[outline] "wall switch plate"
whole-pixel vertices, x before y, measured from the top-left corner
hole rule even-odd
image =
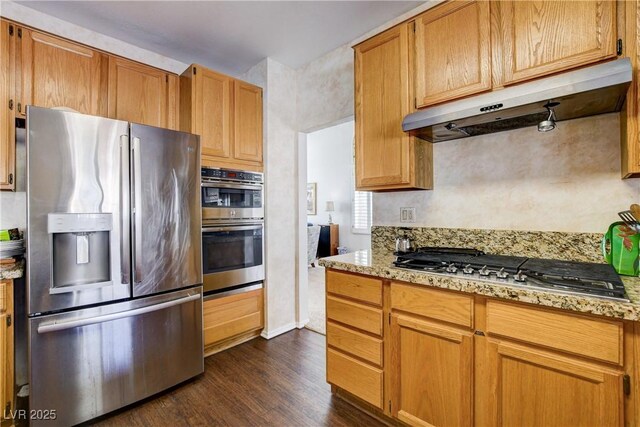
[[[401,207],[400,210],[400,221],[403,222],[410,223],[414,223],[416,220],[416,208],[414,207]]]

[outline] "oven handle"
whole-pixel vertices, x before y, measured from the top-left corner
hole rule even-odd
[[[238,184],[234,184],[219,182],[212,183],[208,182],[202,182],[201,185],[202,187],[213,188],[219,188],[217,187],[224,188],[236,189],[255,190],[264,190],[262,185]]]
[[[254,230],[263,228],[265,226],[262,224],[258,224],[256,225],[231,226],[226,226],[204,227],[202,228],[202,232],[209,232],[230,231],[237,231]]]

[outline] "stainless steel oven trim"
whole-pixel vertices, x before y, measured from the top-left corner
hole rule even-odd
[[[239,288],[210,295],[203,296],[203,301],[208,301],[217,299],[228,296],[245,293],[264,288],[263,283],[258,283],[240,288]]]
[[[210,180],[212,181],[206,180],[208,181],[202,181],[201,187],[212,188],[219,188],[217,187],[224,188],[239,189],[254,190],[263,191],[263,185],[261,184],[232,183],[228,181],[220,181]]]
[[[262,223],[258,224],[249,225],[251,224],[243,225],[224,225],[209,227],[203,227],[202,230],[203,233],[213,232],[228,231],[237,231],[250,230],[261,229],[265,226]]]
[[[203,274],[203,284],[204,292],[223,289],[234,286],[255,282],[265,280],[264,259],[263,257],[263,264],[258,266],[207,274]]]
[[[202,220],[215,219],[223,219],[227,221],[232,221],[238,219],[260,219],[264,218],[264,208],[231,208],[223,207],[219,208],[203,207],[202,210]]]

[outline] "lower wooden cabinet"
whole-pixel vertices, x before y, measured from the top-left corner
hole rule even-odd
[[[14,346],[13,317],[13,281],[9,280],[0,281],[0,415],[0,420],[4,426],[5,417],[14,407],[13,397],[14,393],[14,361],[13,350]]]
[[[246,292],[220,297],[205,297],[203,308],[203,318],[205,357],[258,336],[264,326],[263,289],[257,289]]]
[[[327,380],[338,395],[350,398],[369,412],[414,426],[564,426],[578,427],[638,425],[640,402],[638,397],[640,369],[640,324],[528,304],[512,302],[414,284],[385,281],[378,278],[327,269]]]
[[[394,313],[391,317],[391,328],[390,341],[392,358],[388,372],[391,385],[392,415],[409,425],[458,426],[471,426],[472,415],[473,367],[473,333],[404,315]]]
[[[477,363],[484,363],[486,372],[485,392],[477,397],[486,407],[481,412],[485,416],[480,416],[475,425],[508,426],[543,426],[602,427],[623,425],[623,372],[608,368],[573,357],[545,351],[532,346],[517,344],[502,340],[487,339],[486,352],[477,359]]]

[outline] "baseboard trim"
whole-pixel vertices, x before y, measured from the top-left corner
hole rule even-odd
[[[308,322],[309,324],[310,319],[308,318],[304,320],[296,323],[296,327],[299,329],[301,329],[305,327]]]
[[[290,323],[275,329],[267,331],[266,329],[262,331],[261,336],[266,339],[270,339],[282,334],[290,331],[297,328],[297,326],[295,322],[291,322],[293,323]]]

